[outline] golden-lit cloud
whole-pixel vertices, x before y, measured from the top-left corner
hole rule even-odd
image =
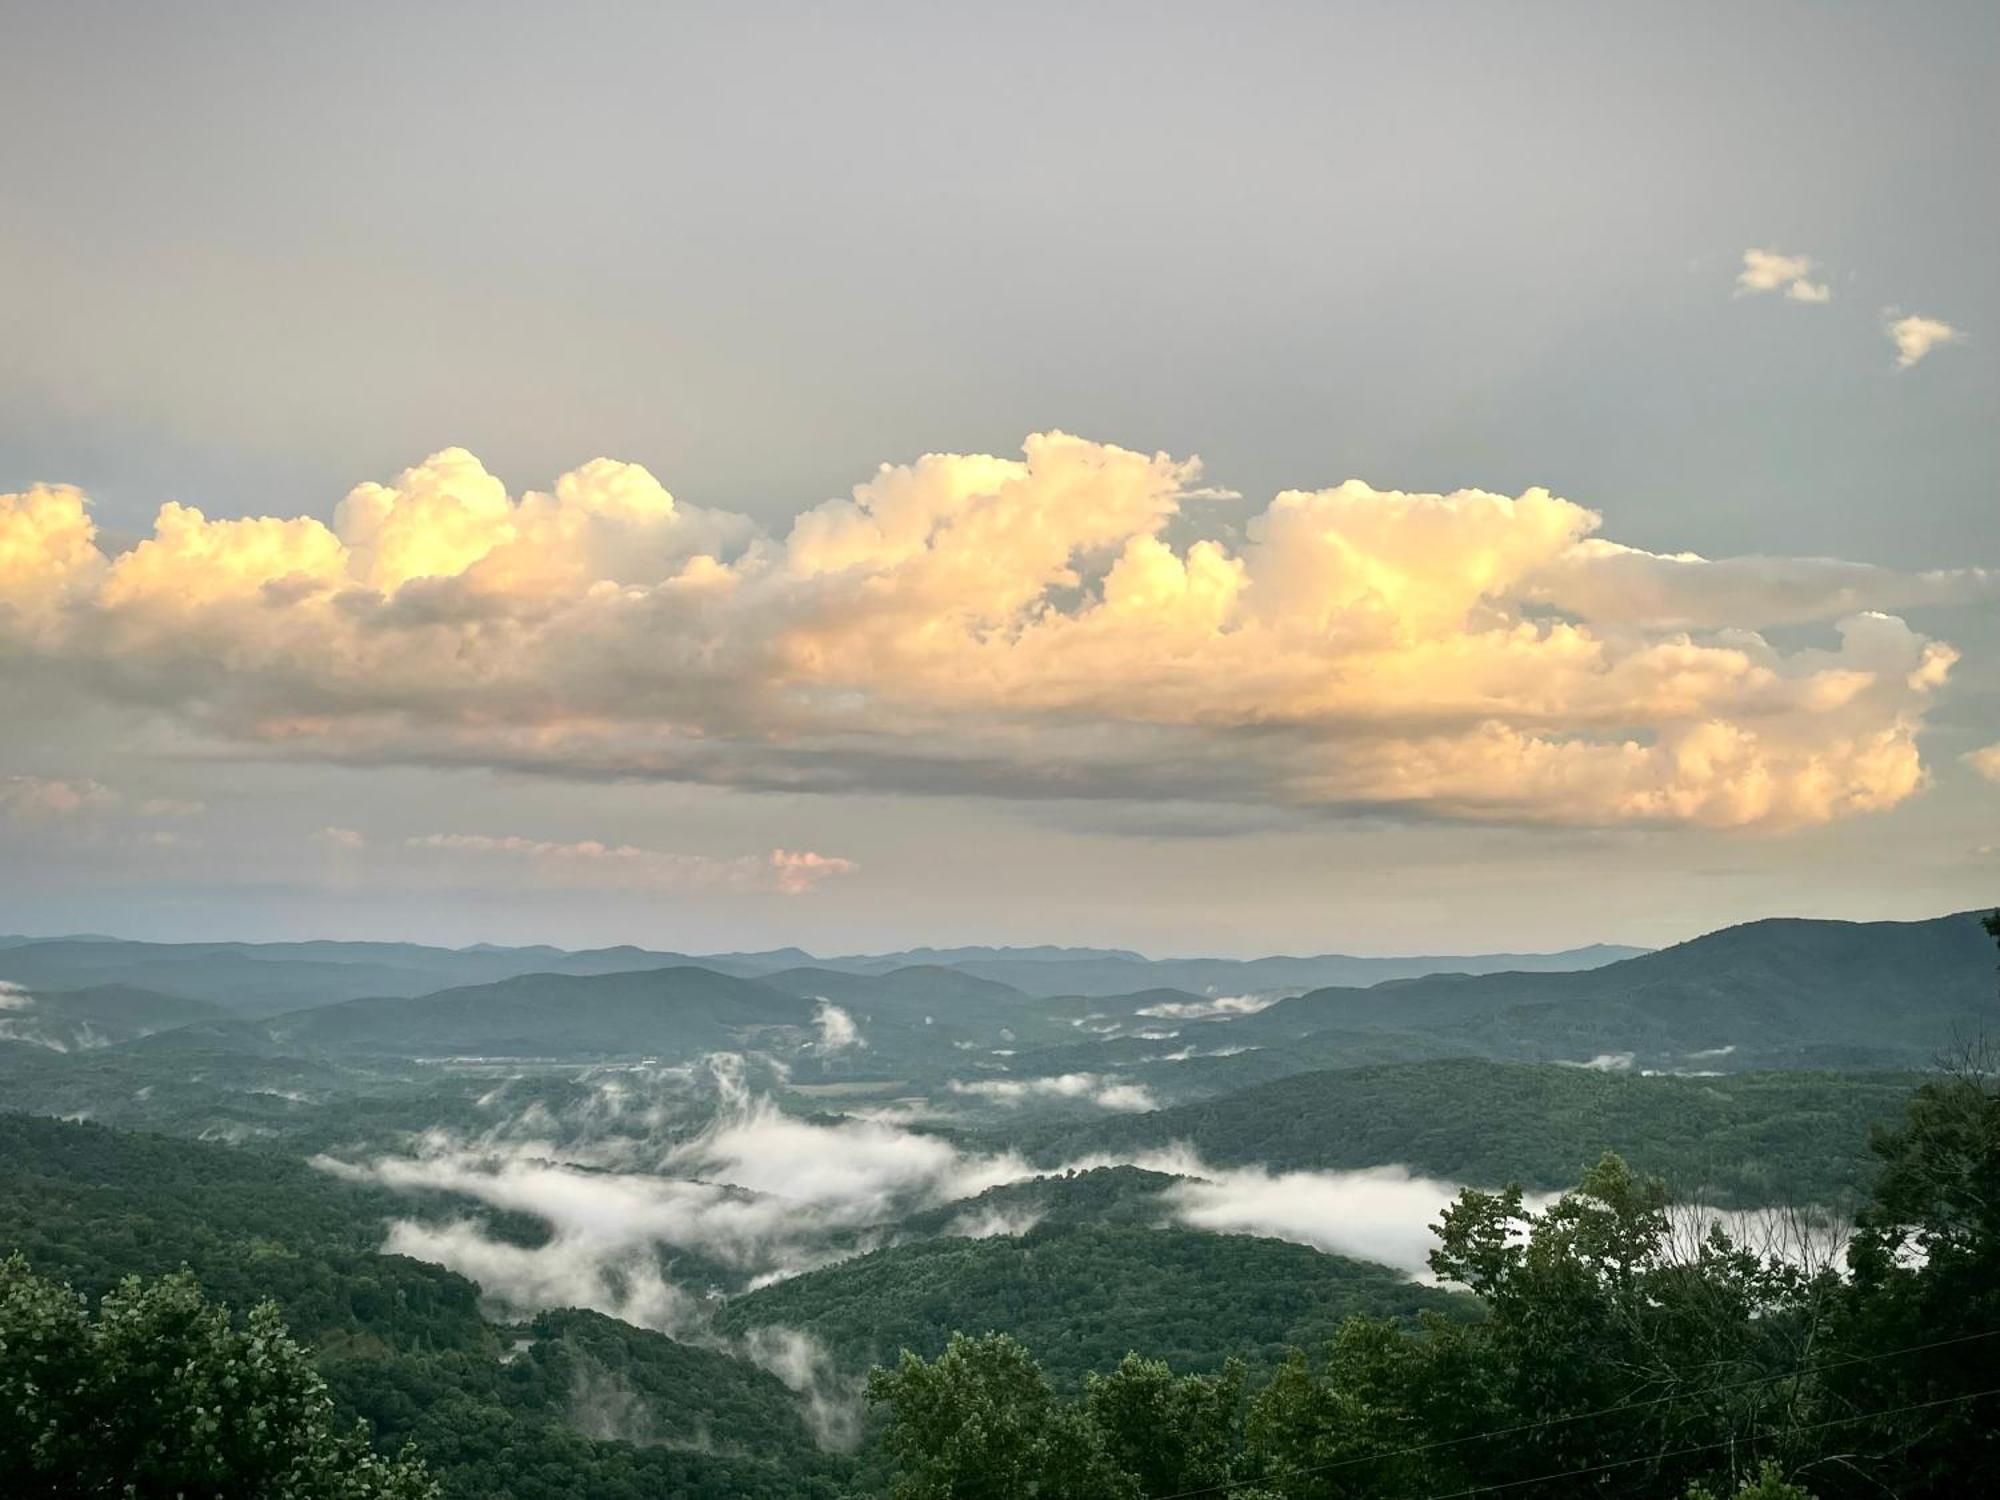
[[[1823,281],[1812,281],[1811,274],[1816,268],[1816,262],[1809,256],[1788,254],[1772,249],[1751,248],[1744,251],[1736,285],[1739,295],[1780,291],[1789,300],[1807,303],[1824,303],[1831,299],[1830,286]]]
[[[1912,575],[1829,560],[1650,554],[1600,538],[1596,512],[1546,492],[1413,494],[1348,483],[1280,494],[1228,543],[1213,535],[1196,463],[1051,433],[1030,437],[1020,458],[938,454],[883,468],[845,497],[804,510],[782,536],[677,501],[643,468],[599,459],[518,500],[464,450],[445,450],[386,484],[359,485],[324,524],[308,518],[212,520],[188,506],[163,506],[150,537],[117,557],[101,549],[82,495],[50,486],[0,498],[0,662],[62,672],[84,690],[164,715],[225,745],[354,762],[456,763],[774,788],[1210,800],[1532,822],[1786,827],[1892,806],[1925,784],[1917,734],[1956,653],[1908,628],[1894,610],[1991,596],[1996,580],[1975,571]],[[644,867],[658,851],[489,839],[457,852]],[[1814,645],[1778,645],[1762,631],[1817,627]]]
[[[1896,364],[1898,369],[1910,369],[1939,346],[1962,341],[1963,331],[1942,320],[1918,315],[1897,316],[1893,308],[1886,312],[1887,332],[1897,351]]]

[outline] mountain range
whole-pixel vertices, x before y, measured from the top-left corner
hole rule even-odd
[[[743,978],[806,969],[877,977],[912,967],[954,970],[1039,996],[1124,994],[1158,986],[1230,994],[1377,982],[1438,972],[1488,973],[1504,970],[1571,970],[1609,962],[1644,950],[1602,944],[1558,953],[1376,958],[1331,954],[1309,957],[1151,959],[1118,950],[1042,948],[928,949],[821,959],[796,948],[701,956],[629,946],[573,951],[543,946],[446,948],[404,943],[325,941],[266,943],[155,943],[91,936],[50,938],[0,937],[0,979],[25,986],[72,989],[116,983],[211,1002],[243,1015],[264,1016],[339,1000],[420,994],[534,974],[594,975],[690,964]]]

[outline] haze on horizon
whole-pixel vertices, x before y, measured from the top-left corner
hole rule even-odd
[[[867,951],[937,943],[1074,943],[1170,954],[1473,952],[1670,941],[1762,914],[1914,918],[1981,904],[2000,853],[2000,670],[1994,155],[2000,16],[1985,5],[1717,12],[1482,7],[1018,8],[982,20],[896,6],[739,14],[728,8],[308,12],[7,6],[0,74],[23,130],[0,148],[0,931]]]

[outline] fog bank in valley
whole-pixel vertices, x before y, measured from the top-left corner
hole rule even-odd
[[[449,1194],[460,1206],[443,1214],[419,1208],[387,1225],[384,1249],[446,1266],[478,1282],[497,1311],[517,1316],[548,1308],[583,1307],[752,1359],[795,1389],[823,1441],[840,1446],[858,1432],[859,1385],[803,1330],[769,1326],[739,1337],[719,1333],[713,1316],[721,1299],[914,1237],[906,1218],[1050,1173],[1013,1150],[979,1150],[916,1127],[939,1118],[932,1107],[886,1106],[832,1118],[786,1114],[760,1079],[782,1083],[785,1070],[767,1059],[719,1053],[698,1066],[607,1070],[567,1106],[510,1106],[508,1084],[481,1099],[494,1124],[475,1135],[434,1129],[412,1138],[406,1151],[356,1160],[318,1156],[322,1170],[413,1194]],[[1129,1165],[1175,1177],[1158,1196],[1158,1224],[1277,1238],[1388,1266],[1426,1281],[1434,1226],[1465,1185],[1391,1165],[1336,1171],[1276,1171],[1260,1166],[1214,1168],[1183,1144],[1162,1150],[1078,1159],[1062,1170]],[[1145,1091],[1104,1074],[950,1084],[952,1092],[1003,1104],[1082,1098],[1110,1109],[1150,1107]],[[1045,1211],[1028,1204],[968,1205],[942,1232],[972,1238],[1027,1233]],[[474,1206],[543,1226],[540,1240],[496,1228]],[[1760,1227],[1741,1214],[1716,1216],[1734,1233]],[[1528,1209],[1544,1209],[1554,1195],[1530,1195]],[[1750,1241],[1773,1243],[1767,1224]]]

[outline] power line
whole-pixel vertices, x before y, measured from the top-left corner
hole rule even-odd
[[[1433,1493],[1424,1500],[1463,1500],[1528,1485],[1546,1483],[1697,1454],[1749,1443],[1947,1406],[2000,1395],[2000,1386],[1984,1390],[1862,1413],[1666,1451],[1642,1457],[1619,1460],[1448,1492]]]
[[[1853,1355],[1693,1391],[1683,1391],[1583,1412],[1463,1435],[1399,1449],[1354,1456],[1290,1471],[1297,1476],[1317,1475],[1352,1466],[1423,1454],[1484,1440],[1544,1431],[1570,1424],[1791,1379],[1855,1365],[1880,1361],[2000,1336],[2000,1328],[1869,1354]],[[1259,1484],[1264,1481],[1246,1477],[1173,1493],[1159,1500],[1192,1500]]]

